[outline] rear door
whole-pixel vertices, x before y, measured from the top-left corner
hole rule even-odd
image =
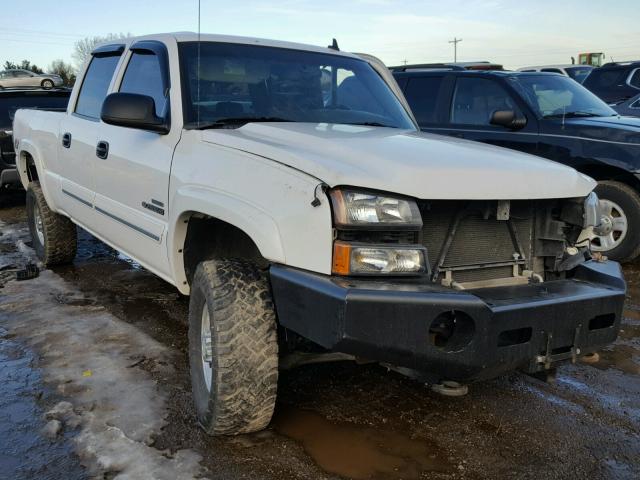
[[[93,161],[96,155],[96,147],[99,125],[100,112],[109,87],[124,49],[124,45],[113,45],[99,50],[94,53],[85,74],[78,95],[69,106],[68,113],[61,122],[58,139],[59,165],[52,171],[60,175],[60,202],[66,212],[89,229],[94,229],[98,226],[93,217],[93,209],[95,182]]]
[[[168,213],[168,192],[171,161],[181,133],[180,122],[174,121],[168,134],[164,134],[102,123],[99,129],[99,141],[104,145],[108,145],[108,153],[105,158],[93,157],[96,177],[95,209],[102,214],[103,222],[100,228],[118,248],[147,266],[153,266],[156,273],[162,276],[168,272],[168,261],[166,249],[166,236]],[[132,45],[113,91],[146,95],[154,99],[157,116],[170,119],[170,92],[171,80],[167,48],[163,43],[155,41],[139,41]]]
[[[527,111],[522,103],[499,79],[474,76],[458,76],[454,87],[449,109],[448,122],[450,128],[463,138],[521,151],[527,153],[536,154],[538,147],[538,123],[534,116]],[[517,116],[523,116],[527,118],[527,124],[523,129],[515,130],[490,124],[493,112],[505,110],[514,111]]]
[[[450,94],[450,89],[453,78],[446,75],[446,73],[440,74],[433,74],[422,76],[410,76],[404,80],[402,87],[406,98],[422,131],[433,131],[436,133],[442,133],[441,128],[446,121],[447,109],[447,98]]]

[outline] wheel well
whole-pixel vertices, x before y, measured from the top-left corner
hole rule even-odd
[[[37,169],[35,161],[31,155],[27,152],[22,152],[21,154],[24,160],[23,167],[29,181],[30,182],[39,180]]]
[[[585,167],[579,169],[580,172],[590,176],[597,181],[610,180],[617,181],[628,185],[638,191],[640,191],[640,180],[634,175],[625,170],[615,167],[594,165]]]
[[[186,277],[190,285],[198,263],[207,260],[221,258],[232,258],[255,261],[261,268],[266,268],[269,263],[260,253],[259,249],[250,237],[242,230],[228,223],[215,218],[199,214],[193,214],[184,220],[188,224],[183,249],[183,260]]]

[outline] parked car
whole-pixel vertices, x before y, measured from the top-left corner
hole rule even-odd
[[[280,351],[306,340],[323,348],[427,373],[431,378],[464,381],[487,378],[518,369],[541,373],[559,363],[597,350],[617,338],[626,288],[618,263],[591,257],[587,244],[578,242],[584,229],[603,228],[593,180],[565,166],[507,150],[420,133],[384,76],[359,56],[330,49],[261,39],[181,33],[150,36],[107,44],[97,48],[72,93],[66,113],[19,109],[13,122],[20,179],[27,190],[27,211],[34,248],[46,266],[73,261],[76,251],[76,223],[189,295],[189,351],[193,395],[199,423],[211,434],[236,434],[265,428],[275,406]]]
[[[10,90],[0,90],[0,189],[10,187],[21,186],[15,163],[15,154],[12,133],[12,125],[15,113],[19,108],[29,108],[65,111],[67,106],[71,90],[57,89],[48,90],[36,89],[12,89]]]
[[[19,87],[17,88],[31,87],[49,89],[62,86],[63,82],[62,78],[58,75],[52,74],[37,74],[28,70],[16,69],[0,71],[0,88],[10,88]]]
[[[611,106],[615,106],[626,101],[640,93],[640,61],[633,62],[609,63],[599,68],[595,69],[584,82],[584,86]]]
[[[582,65],[568,64],[566,65],[558,65],[534,66],[519,68],[518,71],[525,72],[537,72],[558,73],[569,77],[582,84],[595,67],[588,65]]]
[[[408,101],[422,130],[483,142],[541,156],[570,166],[598,180],[597,194],[607,208],[611,228],[605,236],[591,236],[591,248],[619,261],[629,261],[639,257],[640,248],[640,119],[618,116],[616,112],[579,84],[563,76],[548,73],[439,71],[426,70],[394,74]]]
[[[621,103],[611,106],[619,115],[625,116],[629,116],[640,117],[640,92],[639,94]]]

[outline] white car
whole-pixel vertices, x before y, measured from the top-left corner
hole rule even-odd
[[[31,87],[49,89],[63,85],[63,80],[59,75],[53,74],[37,74],[28,70],[16,69],[6,70],[0,72],[0,88],[12,88]]]
[[[581,84],[582,84],[587,77],[595,67],[588,65],[564,64],[566,65],[555,65],[539,66],[523,67],[518,69],[518,71],[527,72],[544,72],[561,74],[569,77]]]
[[[20,178],[27,191],[27,210],[34,246],[45,267],[72,261],[76,252],[76,223],[189,295],[189,351],[193,392],[198,420],[209,434],[233,434],[259,430],[269,423],[275,405],[279,356],[304,339],[326,349],[426,373],[431,380],[467,381],[488,378],[517,369],[541,373],[561,361],[575,359],[615,340],[619,329],[626,287],[618,263],[592,257],[581,237],[585,229],[606,228],[599,219],[595,181],[563,165],[513,151],[419,132],[388,72],[373,60],[331,49],[253,38],[209,35],[182,33],[149,36],[106,44],[96,49],[73,89],[66,113],[18,109],[13,127]]]

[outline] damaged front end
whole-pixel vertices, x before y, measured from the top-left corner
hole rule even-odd
[[[431,271],[429,280],[447,287],[462,290],[535,283],[566,278],[568,273],[582,263],[593,258],[588,241],[583,238],[586,230],[598,231],[603,228],[597,196],[593,193],[586,198],[572,199],[497,201],[420,201],[423,222],[422,241],[428,252]]]
[[[327,349],[416,371],[436,380],[444,379],[465,382],[490,378],[516,369],[534,373],[551,369],[557,362],[576,359],[612,343],[619,333],[626,288],[620,265],[590,252],[584,231],[604,228],[595,194],[584,198],[520,200],[410,200],[360,194],[350,210],[334,203],[334,275],[324,275],[278,265],[270,266],[271,280],[280,325]],[[362,265],[376,267],[376,273],[355,273]],[[370,219],[389,218],[387,225],[372,225]],[[365,225],[353,225],[349,218],[362,218]],[[340,215],[341,209],[352,215]]]

